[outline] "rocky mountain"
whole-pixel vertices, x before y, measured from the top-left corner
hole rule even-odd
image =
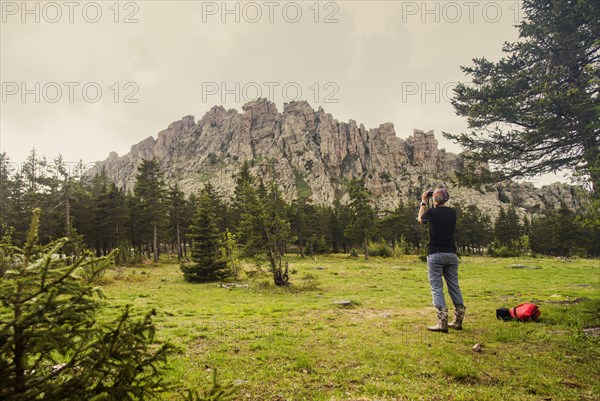
[[[558,208],[562,200],[572,207],[579,207],[579,202],[572,187],[557,183],[539,189],[528,183],[514,183],[483,188],[479,191],[465,188],[454,188],[451,183],[453,175],[464,168],[464,159],[460,156],[438,148],[438,143],[432,131],[426,132],[416,130],[406,139],[397,138],[393,123],[385,123],[376,128],[367,129],[356,121],[340,122],[320,107],[316,112],[306,101],[295,101],[284,104],[283,112],[279,112],[275,104],[265,99],[258,99],[244,105],[241,113],[234,109],[226,110],[221,106],[214,106],[197,122],[193,116],[187,116],[171,124],[155,138],[150,137],[133,146],[128,154],[119,156],[113,151],[106,160],[96,164],[89,174],[105,169],[109,177],[121,188],[133,190],[137,168],[141,160],[156,158],[165,173],[167,183],[178,183],[186,193],[198,191],[209,181],[226,196],[233,193],[236,174],[244,161],[250,160],[253,172],[267,180],[274,178],[287,198],[292,199],[300,194],[309,195],[316,204],[330,204],[336,199],[347,200],[347,184],[352,177],[364,177],[378,207],[382,209],[394,208],[401,198],[417,204],[421,192],[426,188],[443,185],[448,187],[452,200],[465,204],[474,203],[492,215],[496,215],[500,206],[512,202],[524,212],[535,213],[547,208]]]

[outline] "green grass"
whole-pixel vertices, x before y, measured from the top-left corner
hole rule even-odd
[[[425,264],[415,258],[362,260],[333,255],[319,258],[292,258],[289,266],[297,271],[290,280],[296,285],[289,289],[275,288],[267,275],[240,280],[250,286],[246,288],[226,289],[214,284],[190,284],[185,282],[178,266],[174,263],[125,269],[107,274],[102,289],[106,297],[105,318],[116,316],[120,307],[131,303],[140,316],[150,308],[157,308],[158,338],[176,344],[181,351],[170,360],[168,379],[203,389],[211,380],[211,370],[217,368],[222,381],[242,381],[238,388],[239,400],[592,400],[600,393],[600,340],[582,334],[583,327],[600,325],[600,261],[579,259],[567,263],[553,259],[522,259],[462,258],[460,269],[460,280],[467,308],[464,331],[446,334],[430,333],[424,328],[434,320]],[[537,299],[542,311],[542,321],[538,323],[503,322],[495,320],[495,308],[510,307]],[[513,263],[541,266],[539,270],[503,268]],[[589,298],[583,302],[572,304],[547,303],[565,299]],[[340,307],[332,302],[344,299],[353,300],[352,307]],[[479,354],[471,349],[476,342],[485,345]],[[176,393],[166,399],[177,399]]]

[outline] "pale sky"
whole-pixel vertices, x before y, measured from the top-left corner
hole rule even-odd
[[[187,114],[199,118],[215,104],[238,109],[258,96],[270,98],[282,112],[285,100],[307,100],[315,110],[320,106],[340,121],[355,120],[371,129],[385,122],[393,122],[398,136],[405,139],[415,129],[434,130],[441,147],[456,153],[461,149],[441,136],[442,131],[456,133],[466,131],[466,119],[456,116],[449,101],[455,81],[467,81],[459,66],[471,64],[471,58],[485,57],[493,61],[501,57],[501,44],[518,39],[516,24],[520,18],[520,1],[308,1],[121,1],[71,2],[1,1],[2,18],[0,28],[0,78],[2,85],[0,120],[0,148],[18,165],[34,147],[49,159],[61,154],[67,162],[104,160],[112,150],[123,156],[133,144],[157,133]],[[545,176],[537,184],[556,182],[556,176]]]

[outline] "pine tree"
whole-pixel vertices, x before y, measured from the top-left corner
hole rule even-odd
[[[279,286],[285,286],[289,285],[288,261],[284,260],[284,256],[291,238],[290,224],[285,218],[285,203],[274,181],[267,188],[261,180],[257,187],[250,185],[246,186],[235,198],[239,200],[244,199],[243,203],[238,203],[237,210],[241,211],[238,236],[241,240],[244,256],[253,257],[261,254],[265,255],[268,261],[270,270],[273,275],[274,283]]]
[[[596,198],[600,197],[600,157],[598,95],[600,24],[600,2],[593,0],[524,0],[522,8],[526,16],[518,26],[520,40],[513,43],[506,43],[502,50],[507,56],[495,63],[482,58],[473,60],[474,66],[461,68],[472,77],[472,84],[459,84],[455,90],[456,95],[452,102],[457,114],[466,117],[473,132],[456,135],[443,134],[470,151],[469,158],[498,166],[495,170],[481,173],[468,169],[460,177],[468,183],[483,182],[497,182],[509,178],[533,176],[562,169],[575,169],[587,175]]]
[[[518,216],[514,205],[511,205],[507,211],[506,218],[507,222],[506,233],[507,239],[510,245],[514,241],[518,241],[522,235],[523,231],[522,227],[521,220]]]
[[[315,223],[321,230],[321,235],[323,247],[319,252],[324,253],[339,252],[339,248],[337,249],[334,248],[335,241],[334,240],[334,234],[335,222],[336,218],[334,214],[334,210],[331,206],[327,206],[319,205],[317,208],[317,215]]]
[[[493,234],[493,231],[490,218],[482,213],[476,205],[470,205],[464,208],[459,205],[454,205],[457,211],[456,240],[457,244],[461,249],[472,253],[476,250],[482,253],[482,249],[488,245]],[[500,220],[502,222],[499,226],[499,232],[504,232],[505,229],[506,215],[503,210],[500,211],[503,216]]]
[[[182,232],[181,236],[183,243],[183,257],[186,262],[189,261],[188,254],[188,244],[191,240],[188,235],[191,226],[192,226],[194,217],[199,203],[198,198],[195,193],[191,193],[188,199],[185,203],[184,208],[181,215],[182,221]]]
[[[178,261],[181,262],[183,255],[182,242],[182,238],[181,234],[182,230],[182,216],[184,213],[186,200],[183,191],[180,190],[178,185],[176,182],[175,185],[169,188],[167,200],[168,200],[169,222],[171,233],[171,237],[176,243]]]
[[[349,253],[349,247],[348,240],[345,234],[347,225],[349,224],[350,217],[350,211],[347,205],[342,204],[337,198],[333,205],[333,212],[331,215],[332,237],[332,247],[335,253],[342,251],[344,253]]]
[[[110,240],[108,250],[110,251],[118,247],[120,250],[117,255],[117,259],[121,264],[127,260],[131,241],[127,245],[128,239],[127,230],[129,213],[127,209],[127,196],[123,189],[119,189],[115,184],[111,182],[109,188],[108,195],[107,206],[111,212],[108,219]]]
[[[515,209],[512,205],[505,211],[502,207],[495,223],[494,228],[495,239],[500,245],[510,247],[514,241],[518,241],[522,233],[521,223]]]
[[[210,208],[212,212],[215,216],[217,226],[220,232],[225,232],[228,227],[228,208],[226,204],[221,197],[214,186],[209,182],[205,186],[203,190],[208,196],[210,200]]]
[[[223,240],[216,223],[216,218],[212,210],[212,201],[209,193],[205,188],[200,195],[198,207],[190,231],[189,236],[192,241],[191,255],[193,264],[182,264],[181,268],[187,281],[194,282],[204,282],[220,280],[231,274],[231,270],[228,265],[226,257],[223,250]]]
[[[563,204],[559,210],[553,211],[547,215],[533,221],[531,225],[530,244],[533,251],[545,254],[559,256],[571,256],[574,250],[585,252],[590,252],[593,246],[590,240],[594,237],[593,233],[588,231],[583,227],[581,219],[578,219],[574,212],[569,209]]]
[[[287,260],[284,260],[284,256],[291,238],[291,232],[289,223],[285,218],[285,203],[274,181],[272,181],[267,192],[259,185],[258,195],[263,204],[261,216],[260,215],[264,241],[262,247],[266,252],[274,282],[278,286],[285,286],[289,285],[289,266]]]
[[[244,219],[244,215],[249,213],[256,201],[256,197],[255,180],[250,171],[250,165],[248,161],[244,161],[236,178],[236,185],[232,204],[231,221],[232,226],[235,230],[239,230],[240,224]],[[244,237],[239,239],[243,242],[245,241]]]
[[[304,214],[307,221],[306,227],[308,236],[307,235],[308,240],[307,244],[308,250],[307,252],[312,255],[319,254],[330,253],[332,250],[331,246],[333,235],[331,215],[332,211],[331,207],[315,205],[311,202],[306,202]]]
[[[540,216],[542,217],[532,218],[530,232],[529,236],[531,248],[533,252],[543,254],[551,254],[552,244],[552,228],[550,225],[550,220],[548,216]]]
[[[391,243],[394,250],[400,241],[405,241],[412,236],[411,230],[414,222],[414,212],[408,209],[402,200],[400,200],[398,206],[393,210],[387,213],[387,214],[379,223],[379,227],[380,235]]]
[[[63,193],[56,169],[56,165],[49,163],[45,157],[40,157],[35,149],[32,150],[26,160],[22,165],[21,171],[23,182],[23,195],[21,199],[25,213],[29,213],[35,208],[39,208],[44,211],[40,221],[40,238],[46,242],[51,239],[62,237],[65,231],[64,219],[64,215],[61,203],[63,197]]]
[[[60,253],[68,242],[67,238],[56,240],[45,246],[39,246],[39,209],[35,209],[25,245],[21,248],[3,243],[1,253],[10,266],[0,284],[0,399],[23,400],[41,399],[46,400],[134,400],[154,398],[165,389],[160,374],[171,349],[167,344],[153,345],[155,329],[151,320],[154,310],[140,321],[132,321],[127,308],[112,326],[100,325],[95,320],[101,304],[93,297],[98,290],[83,283],[76,275],[84,268],[93,275],[100,275],[108,265],[111,257],[97,259],[88,254],[67,265],[62,260],[53,260],[53,255]]]
[[[500,207],[500,211],[498,216],[496,219],[494,226],[494,233],[495,239],[499,244],[503,245],[507,245],[511,242],[506,234],[507,226],[507,219],[505,209]]]
[[[129,237],[131,233],[128,229],[130,224],[129,219],[130,212],[127,195],[112,182],[111,183],[104,168],[93,176],[85,187],[78,189],[74,195],[73,206],[74,227],[84,236],[86,245],[95,251],[96,256],[107,255],[112,250],[118,247],[120,251],[117,257],[119,263],[124,263],[128,258],[130,245],[135,241]],[[126,244],[129,240],[130,244]]]
[[[350,200],[349,207],[351,212],[350,221],[346,229],[346,235],[363,247],[365,259],[369,259],[368,241],[372,238],[374,232],[376,215],[369,203],[370,194],[365,187],[364,179],[354,179],[350,182],[349,191]]]
[[[156,159],[149,161],[144,159],[138,167],[137,179],[134,190],[135,198],[137,205],[140,226],[138,226],[143,240],[152,244],[147,248],[152,250],[154,263],[158,263],[159,249],[158,233],[165,221],[165,195],[164,182],[160,168]]]
[[[288,208],[288,219],[290,223],[290,227],[295,236],[301,258],[305,256],[305,247],[309,248],[309,253],[314,254],[318,239],[323,235],[322,231],[317,223],[317,211],[310,199],[306,196],[301,196],[292,201]]]

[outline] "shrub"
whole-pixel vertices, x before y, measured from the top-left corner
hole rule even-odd
[[[527,256],[531,255],[531,250],[529,244],[529,238],[526,236],[522,236],[517,239],[512,241],[510,245],[501,245],[496,241],[493,242],[488,249],[489,255],[493,257],[510,257]]]
[[[369,254],[373,256],[388,257],[389,257],[393,256],[393,252],[391,247],[387,244],[385,240],[381,239],[383,240],[369,244]]]
[[[410,253],[410,245],[406,239],[407,238],[403,235],[402,234],[396,245],[393,251],[393,257],[400,257],[406,255]]]

